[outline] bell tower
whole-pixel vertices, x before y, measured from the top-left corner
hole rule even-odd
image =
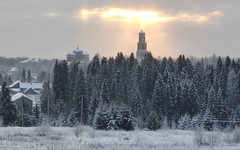
[[[142,62],[141,61],[144,57],[147,52],[147,44],[145,40],[145,31],[144,33],[142,29],[140,33],[139,31],[139,42],[137,44],[137,53],[136,51],[137,55],[137,58],[138,62]]]

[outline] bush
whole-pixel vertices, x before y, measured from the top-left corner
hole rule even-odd
[[[99,111],[97,114],[96,121],[95,119],[94,126],[96,129],[109,130],[109,123],[111,119],[111,112],[107,110],[103,111]]]
[[[147,128],[151,130],[156,130],[160,128],[161,126],[159,119],[155,111],[154,111],[152,112],[151,112],[148,118],[147,123]]]
[[[178,122],[177,129],[182,130],[191,130],[199,128],[200,126],[199,120],[200,116],[197,115],[192,117],[191,119],[190,115],[185,114],[185,115],[178,120]]]
[[[110,130],[112,129],[117,130],[122,129],[128,131],[133,130],[134,128],[132,119],[130,115],[129,111],[122,111],[120,112],[116,110],[111,110],[113,111],[108,110],[98,111],[96,118],[94,122],[94,127],[95,129]]]
[[[127,131],[134,130],[133,122],[131,117],[129,113],[129,111],[124,111],[122,116],[121,123],[119,126],[119,128]]]
[[[191,124],[192,120],[190,116],[190,115],[185,114],[185,115],[178,120],[178,124],[177,129],[182,130],[191,130],[192,129],[192,125]]]

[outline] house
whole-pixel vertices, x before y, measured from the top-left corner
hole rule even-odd
[[[43,88],[43,83],[24,83],[20,81],[16,81],[9,86],[9,87],[11,90],[12,91],[16,93],[19,92],[23,92],[28,89],[30,88],[38,92],[40,92]]]
[[[35,90],[31,87],[30,87],[23,92],[23,93],[27,95],[37,95],[41,93]]]
[[[30,114],[32,113],[33,103],[34,100],[22,93],[16,93],[18,94],[14,94],[11,98],[11,100],[15,105],[18,112],[23,113],[23,112],[26,113],[30,113]]]

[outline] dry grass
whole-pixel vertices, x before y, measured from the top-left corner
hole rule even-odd
[[[230,144],[225,141],[227,133],[219,132],[206,132],[202,131],[202,135],[205,142],[205,144],[197,145],[194,139],[196,135],[195,135],[194,131],[166,130],[151,131],[137,130],[129,132],[125,131],[107,131],[95,130],[89,127],[85,126],[77,126],[79,127],[71,128],[60,127],[56,128],[52,127],[42,128],[24,128],[16,127],[0,128],[0,149],[13,150],[24,150],[28,149],[41,150],[106,150],[175,150],[209,149],[224,150],[228,149],[233,150],[239,149],[239,143]],[[232,138],[230,139],[234,139],[234,132],[227,135]],[[200,142],[201,140],[201,134],[200,136]]]

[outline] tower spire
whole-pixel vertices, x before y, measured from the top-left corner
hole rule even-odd
[[[137,58],[140,63],[142,59],[143,59],[147,52],[147,44],[145,40],[145,31],[144,33],[142,28],[140,33],[139,31],[139,40],[137,44]]]

